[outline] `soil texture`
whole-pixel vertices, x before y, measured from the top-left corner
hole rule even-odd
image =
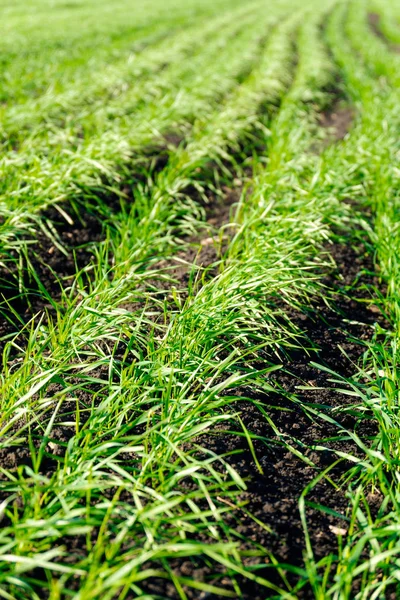
[[[382,31],[380,27],[380,18],[379,14],[375,13],[369,13],[368,18],[369,24],[374,34],[386,44],[392,52],[400,53],[400,45],[392,43],[386,38]]]
[[[330,108],[320,114],[319,119],[319,123],[321,127],[329,131],[331,140],[327,139],[325,145],[329,145],[333,137],[333,141],[339,141],[345,138],[349,132],[354,119],[354,111],[351,107],[343,105],[340,101],[336,101]]]

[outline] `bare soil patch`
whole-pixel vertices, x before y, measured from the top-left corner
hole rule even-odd
[[[380,27],[380,15],[376,13],[369,13],[368,17],[368,21],[371,28],[375,35],[380,39],[388,46],[391,51],[396,53],[400,53],[400,45],[392,43],[386,38],[382,31]]]
[[[344,139],[350,131],[356,115],[353,107],[348,104],[348,99],[344,94],[341,81],[338,79],[326,90],[328,97],[328,104],[317,115],[317,125],[321,128],[324,133],[324,138],[314,143],[311,148],[312,152],[319,153],[326,148],[339,141]]]
[[[330,108],[319,115],[319,122],[320,126],[327,130],[329,130],[331,139],[327,139],[325,146],[328,145],[332,141],[339,141],[345,138],[351,128],[354,118],[354,110],[348,106],[344,106],[338,99]]]

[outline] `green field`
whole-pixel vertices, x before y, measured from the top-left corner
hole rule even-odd
[[[389,0],[0,0],[0,143],[0,358],[0,599],[9,600],[201,600],[232,599],[397,600],[400,593],[400,2]]]

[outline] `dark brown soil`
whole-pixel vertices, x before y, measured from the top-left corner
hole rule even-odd
[[[330,134],[327,139],[324,145],[328,145],[333,141],[338,141],[344,139],[350,130],[354,119],[354,111],[351,107],[343,105],[340,100],[336,100],[333,105],[319,115],[319,123],[321,127],[329,131]]]
[[[368,17],[368,21],[371,28],[375,35],[380,39],[388,46],[390,50],[396,53],[400,53],[400,45],[391,43],[385,36],[382,31],[380,27],[380,18],[379,14],[375,13],[369,13]]]
[[[326,104],[321,109],[317,115],[317,124],[324,134],[324,138],[312,144],[311,151],[318,154],[326,148],[337,142],[344,139],[349,132],[353,124],[356,115],[353,107],[349,104],[349,100],[345,95],[342,83],[338,76],[336,78],[325,91],[326,93]]]
[[[234,228],[221,231],[221,227],[230,223],[236,206],[239,202],[243,189],[243,181],[236,178],[233,182],[233,187],[223,186],[223,196],[208,193],[208,202],[205,206],[206,219],[201,230],[196,234],[184,239],[184,248],[171,258],[160,261],[155,268],[169,278],[160,280],[154,279],[147,282],[147,288],[158,290],[158,295],[168,296],[173,288],[179,292],[181,302],[185,299],[187,295],[189,282],[193,272],[207,271],[206,278],[210,279],[218,274],[217,265],[226,250]]]
[[[384,36],[380,28],[380,16],[376,13],[369,13],[368,17],[368,21],[371,28],[376,36],[380,38],[382,40],[386,42],[386,38]]]
[[[30,250],[28,259],[36,273],[36,278],[27,278],[28,269],[23,269],[23,286],[27,292],[23,294],[19,292],[18,272],[14,264],[8,269],[0,268],[0,295],[2,316],[0,316],[0,355],[2,352],[6,341],[20,330],[23,324],[31,320],[35,315],[42,314],[45,309],[52,312],[51,300],[59,301],[63,290],[71,284],[73,276],[81,269],[88,265],[93,258],[93,245],[101,241],[103,237],[101,219],[94,214],[86,213],[82,211],[79,215],[64,207],[64,213],[68,213],[69,222],[55,209],[49,209],[43,216],[44,222],[50,222],[55,231],[58,239],[56,243],[47,235],[39,230],[35,243]],[[19,323],[15,316],[16,312],[19,316]]]

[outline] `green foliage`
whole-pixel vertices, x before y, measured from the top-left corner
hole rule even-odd
[[[398,583],[399,539],[398,337],[400,332],[399,125],[399,56],[392,50],[400,38],[399,11],[394,0],[262,1],[193,0],[103,1],[20,0],[0,6],[3,75],[0,87],[1,106],[0,265],[7,286],[0,309],[13,326],[5,336],[0,389],[0,599],[39,599],[44,590],[50,600],[156,598],[147,585],[156,578],[170,580],[178,597],[241,597],[249,580],[265,588],[266,597],[293,599],[308,585],[316,599],[380,599]],[[316,559],[306,517],[310,491],[331,472],[319,471],[299,499],[306,548],[304,568],[279,564],[269,550],[244,539],[237,526],[243,513],[269,532],[274,530],[273,518],[261,524],[239,498],[247,483],[229,462],[229,452],[218,454],[207,445],[207,436],[240,435],[246,440],[258,470],[262,470],[251,433],[240,418],[239,402],[254,402],[252,392],[282,393],[275,376],[288,352],[309,343],[290,315],[306,309],[313,298],[332,299],[323,277],[335,265],[328,248],[331,241],[353,241],[361,236],[374,256],[379,276],[371,295],[387,318],[386,330],[377,325],[353,376],[325,373],[352,400],[339,409],[376,426],[376,436],[367,440],[315,406],[309,409],[314,418],[329,419],[341,436],[353,440],[358,453],[333,457],[353,465],[335,485],[347,490],[349,508],[335,554]],[[67,254],[51,206],[73,230],[91,214],[102,221],[102,239],[83,245],[90,257],[82,267],[75,247],[76,268],[70,277],[54,271],[50,288],[43,279],[41,243],[49,238],[52,251]],[[334,142],[321,127],[321,114],[338,94],[354,107],[355,121],[343,140]],[[237,197],[223,223],[212,224],[209,206],[236,186]],[[209,567],[210,577],[202,581],[174,570],[178,558]],[[281,436],[289,451],[310,464],[304,449]],[[383,39],[369,26],[368,13],[377,12]],[[382,498],[378,511],[371,512],[368,499],[371,492]],[[274,577],[265,576],[265,561],[274,566]],[[200,258],[205,247],[213,249],[207,263]],[[259,409],[273,425],[267,403]]]

